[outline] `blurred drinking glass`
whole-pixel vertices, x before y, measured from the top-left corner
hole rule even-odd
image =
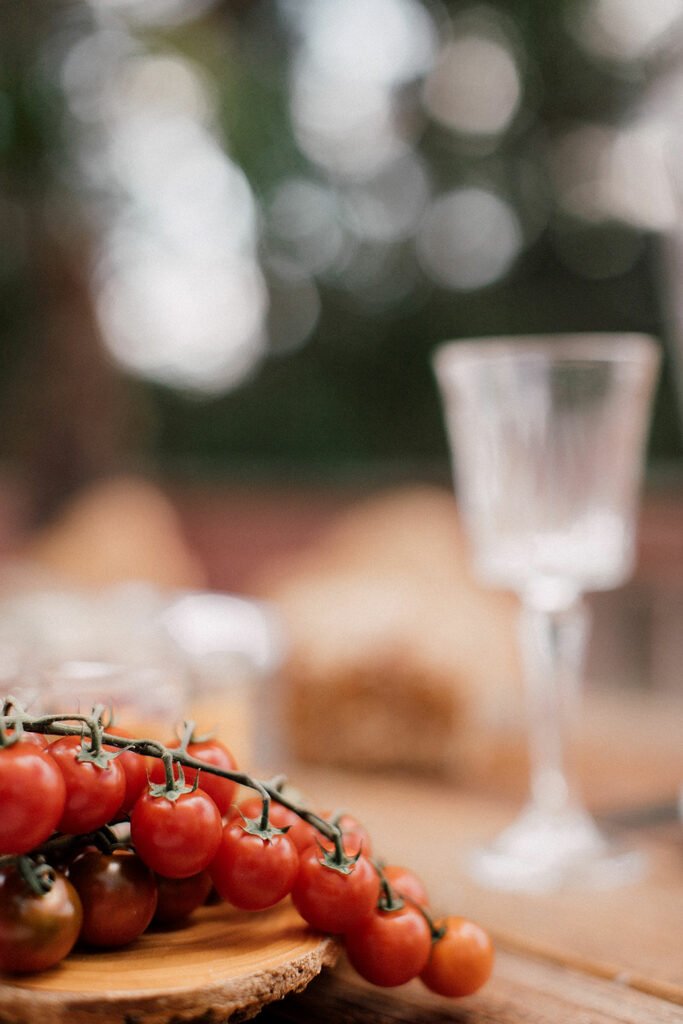
[[[45,714],[74,712],[87,715],[99,704],[113,712],[114,719],[109,731],[116,733],[117,725],[137,736],[165,741],[179,728],[186,713],[187,692],[184,680],[176,668],[168,664],[139,664],[90,660],[72,660],[50,665],[42,665],[38,675],[38,694],[35,707],[30,710]]]
[[[636,513],[651,399],[659,361],[658,344],[647,336],[600,334],[456,341],[437,349],[434,365],[443,400],[453,455],[460,507],[470,544],[475,574],[488,586],[515,590],[521,599],[520,640],[525,672],[531,773],[529,801],[516,821],[471,859],[471,872],[481,883],[507,889],[548,890],[568,884],[614,884],[634,878],[644,866],[640,854],[612,847],[583,806],[569,761],[566,741],[576,714],[589,621],[582,593],[619,587],[630,575],[634,562]]]

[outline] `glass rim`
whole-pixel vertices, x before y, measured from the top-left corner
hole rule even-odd
[[[620,332],[576,332],[572,333],[487,336],[477,338],[454,339],[442,342],[432,351],[432,364],[437,372],[463,367],[469,364],[503,362],[521,357],[539,357],[551,362],[621,363],[634,362],[656,366],[661,358],[660,343],[656,337],[644,333]]]

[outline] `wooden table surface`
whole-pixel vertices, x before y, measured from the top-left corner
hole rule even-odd
[[[264,1024],[361,1022],[427,1024],[453,1020],[465,1024],[605,1024],[612,1021],[634,1024],[683,1024],[683,826],[676,820],[618,831],[620,837],[646,851],[650,867],[642,881],[611,890],[566,892],[550,896],[503,894],[483,890],[468,880],[462,865],[471,844],[492,835],[511,818],[516,808],[510,801],[474,794],[440,783],[393,778],[373,778],[299,768],[293,781],[325,805],[350,809],[371,828],[380,856],[415,867],[427,884],[435,909],[471,916],[491,930],[497,946],[497,958],[493,978],[478,994],[456,1002],[431,995],[417,982],[392,990],[379,990],[363,983],[345,963],[315,980],[305,992],[268,1006],[259,1018]],[[669,801],[674,795],[669,787],[659,795]],[[612,780],[609,787],[611,801],[616,790]],[[627,778],[623,783],[625,797],[629,790]],[[683,780],[683,750],[680,767]]]

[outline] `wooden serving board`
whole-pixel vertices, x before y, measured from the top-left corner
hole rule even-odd
[[[245,1020],[254,1016],[264,1005],[291,992],[302,990],[324,967],[335,963],[340,948],[334,939],[311,932],[288,901],[272,910],[253,914],[239,912],[225,904],[200,909],[185,925],[173,930],[152,930],[126,949],[100,952],[76,951],[54,969],[35,975],[0,979],[0,1024],[172,1024],[218,1024],[232,1019]]]

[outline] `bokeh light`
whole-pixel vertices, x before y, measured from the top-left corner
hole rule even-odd
[[[441,196],[431,204],[418,230],[417,243],[420,260],[427,271],[444,286],[459,290],[468,290],[490,285],[499,279],[509,270],[522,247],[523,239],[520,224],[511,205],[494,192],[478,187],[462,187]]]
[[[602,59],[618,61],[632,61],[646,58],[659,47],[671,45],[671,32],[683,16],[683,0],[596,0],[585,0],[578,8],[570,5],[568,18],[571,29],[585,50]]]
[[[111,259],[100,271],[101,282],[97,294],[97,311],[107,344],[113,356],[124,366],[147,378],[181,388],[186,387],[208,392],[219,392],[243,380],[254,367],[264,350],[263,323],[266,307],[265,289],[258,265],[253,262],[203,264],[171,253],[162,247],[141,245],[138,251],[128,249],[120,264]]]
[[[491,15],[484,17],[481,13],[474,19],[470,17],[460,19],[453,25],[453,37],[442,48],[435,66],[426,82],[424,90],[424,103],[431,116],[447,127],[463,134],[480,135],[496,135],[508,128],[519,108],[522,92],[516,57],[511,44]]]
[[[298,64],[293,69],[291,111],[297,143],[308,158],[336,177],[353,178],[370,178],[384,166],[404,154],[410,145],[405,126],[400,124],[399,111],[390,90],[383,85],[347,80],[338,80],[311,72],[307,66]]]
[[[667,152],[667,133],[661,126],[649,123],[621,129],[600,125],[576,125],[557,140],[551,155],[551,165],[561,208],[573,216],[589,221],[618,220],[644,228],[664,231],[676,218],[676,204],[672,191]]]
[[[435,29],[426,8],[416,0],[311,0],[304,4],[303,33],[301,56],[312,72],[336,78],[394,87],[417,78],[428,70],[432,62],[435,44]]]
[[[396,95],[397,89],[425,74],[431,66],[436,46],[436,30],[425,7],[416,0],[317,0],[303,5],[296,18],[298,44],[293,59],[291,78],[291,114],[297,142],[306,155],[336,177],[368,178],[407,151],[418,127],[406,118]]]
[[[223,391],[244,379],[262,358],[266,347],[265,319],[268,305],[267,289],[256,257],[259,233],[257,207],[249,182],[215,137],[212,97],[203,73],[189,60],[176,54],[149,55],[124,31],[103,30],[79,41],[66,56],[61,77],[73,112],[85,123],[79,137],[80,171],[97,202],[99,224],[93,281],[96,309],[105,345],[116,361],[133,373],[168,385],[209,392]]]
[[[325,303],[341,304],[351,315],[380,315],[401,304],[450,301],[434,292],[434,283],[457,292],[484,288],[506,279],[522,251],[546,249],[554,270],[597,281],[624,274],[642,258],[644,232],[668,232],[679,220],[683,159],[675,144],[683,111],[683,80],[672,52],[683,31],[683,0],[579,0],[548,11],[547,31],[566,56],[567,67],[546,67],[547,54],[513,5],[491,0],[444,6],[422,0],[278,0],[273,4],[219,5],[216,0],[80,0],[60,18],[42,53],[66,100],[64,159],[54,158],[54,172],[88,219],[92,295],[104,346],[113,360],[130,374],[201,395],[229,391],[251,378],[268,355],[285,355],[329,330]],[[640,75],[644,88],[625,116],[613,116],[618,109]],[[570,97],[552,89],[572,74],[585,76]],[[11,233],[14,213],[8,204],[0,208],[0,226]],[[606,102],[587,104],[603,82]],[[0,92],[0,143],[4,125]]]

